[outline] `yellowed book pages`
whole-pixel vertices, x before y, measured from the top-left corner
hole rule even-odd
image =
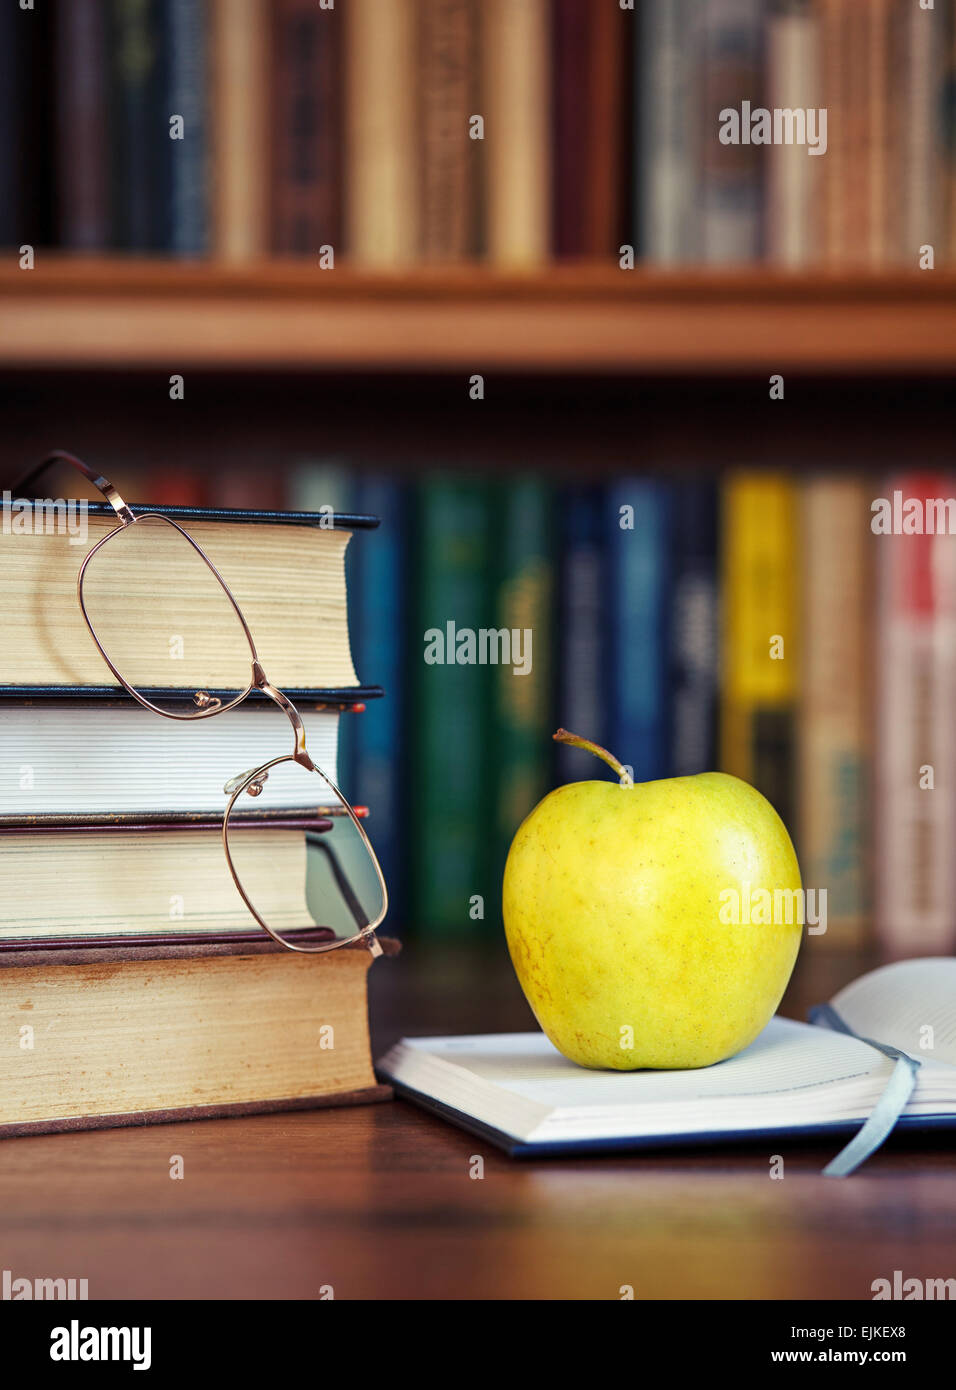
[[[142,520],[107,542],[85,571],[84,594],[91,620],[112,661],[131,685],[193,690],[245,690],[251,675],[251,659],[230,605],[208,568],[171,525]],[[344,559],[350,532],[313,526],[197,521],[190,521],[187,529],[227,582],[250,628],[261,663],[272,682],[281,688],[335,689],[357,685],[348,639]],[[66,534],[14,533],[15,517],[0,535],[0,592],[4,597],[4,683],[21,685],[112,685],[116,683],[90,635],[77,602],[77,575],[87,550],[116,527],[107,517],[89,516],[87,542],[76,546]]]
[[[149,831],[42,831],[0,835],[0,879],[8,886],[0,899],[0,940],[197,933],[232,931],[256,926],[239,896],[228,868],[220,830],[158,830]],[[249,827],[234,832],[243,839],[238,867],[247,892],[276,931],[314,927],[306,901],[306,839],[303,830]]]
[[[38,963],[36,967],[0,966],[0,1028],[8,1037],[21,1038],[24,1024],[30,1028],[31,1046],[16,1048],[0,1088],[0,1126],[34,1125],[58,1129],[84,1117],[136,1116],[138,1122],[172,1116],[161,1112],[290,1101],[374,1087],[366,1019],[365,980],[371,958],[366,950],[347,948],[316,957],[280,951],[273,954],[97,961],[81,965]]]
[[[548,260],[550,249],[551,155],[550,143],[550,27],[547,0],[489,0],[484,7],[484,109],[487,182],[488,251],[491,260],[505,266],[534,267]]]
[[[268,0],[214,0],[212,12],[213,130],[211,181],[215,191],[215,254],[222,260],[235,263],[256,260],[267,253],[268,203],[268,137],[269,11]]]
[[[416,260],[419,248],[419,196],[418,159],[421,140],[416,120],[415,64],[416,16],[414,0],[350,0],[347,7],[346,140],[346,250],[350,261],[383,268],[398,267]]]
[[[801,498],[802,574],[802,647],[799,734],[799,830],[797,846],[805,887],[828,890],[828,929],[816,939],[821,946],[855,948],[863,943],[868,911],[868,843],[871,801],[868,751],[867,634],[872,625],[870,567],[869,496],[861,480],[854,478],[819,478],[807,483]]]

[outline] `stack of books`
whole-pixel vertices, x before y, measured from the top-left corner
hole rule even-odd
[[[0,908],[0,1027],[15,1049],[0,1083],[0,1134],[121,1125],[190,1117],[350,1103],[387,1097],[371,1070],[365,981],[372,956],[360,943],[318,955],[293,952],[273,942],[248,911],[229,872],[223,845],[224,784],[240,772],[292,752],[292,729],[275,705],[255,691],[234,710],[193,722],[163,718],[139,705],[113,682],[76,603],[77,572],[90,547],[116,525],[109,506],[90,503],[85,541],[57,510],[18,509],[0,536],[0,584],[4,593],[0,679],[0,859],[5,890]],[[350,653],[344,556],[354,534],[378,525],[371,517],[217,510],[171,507],[164,511],[184,525],[218,568],[249,623],[270,681],[296,702],[312,759],[337,783],[338,726],[382,690],[360,686]],[[305,841],[330,830],[335,808],[315,804],[317,778],[304,776],[298,801],[269,787],[242,813],[244,854],[268,863],[289,919],[302,920],[306,898]],[[195,688],[173,648],[136,678],[166,708],[185,707]],[[166,646],[166,636],[149,646],[158,603],[136,585],[110,593],[111,605],[147,651]],[[218,598],[195,590],[190,620],[215,643]]]

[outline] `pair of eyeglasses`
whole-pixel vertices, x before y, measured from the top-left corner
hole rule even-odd
[[[18,486],[31,487],[43,471],[60,462],[74,467],[99,491],[116,514],[119,524],[93,545],[81,563],[76,586],[80,610],[99,653],[119,684],[143,707],[166,718],[192,722],[226,714],[256,691],[269,698],[287,716],[293,732],[293,751],[241,772],[226,783],[222,838],[228,868],[242,900],[259,926],[282,946],[298,952],[323,953],[360,941],[376,956],[382,953],[375,931],[387,914],[387,887],[375,853],[350,803],[307,751],[303,720],[292,702],[268,680],[243,612],[214,563],[184,527],[160,511],[131,509],[110,481],[74,456],[59,449],[46,457]],[[294,810],[300,818],[305,807],[328,828],[303,838],[304,860],[263,851],[264,837],[250,834],[249,797],[270,811]],[[169,697],[147,679],[161,657],[184,663]],[[245,560],[252,572],[269,557],[253,537]],[[336,939],[315,940],[316,928],[333,930]]]

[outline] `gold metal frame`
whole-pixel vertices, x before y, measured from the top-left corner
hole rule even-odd
[[[388,891],[377,857],[350,803],[331,779],[313,762],[306,748],[304,727],[298,711],[286,695],[270,683],[260,663],[251,631],[225,579],[195,540],[174,520],[157,511],[134,514],[110,481],[71,454],[56,449],[30,475],[30,481],[50,465],[63,461],[78,470],[105,498],[116,512],[119,524],[92,547],[81,564],[77,579],[77,597],[81,613],[99,653],[118,682],[139,704],[163,717],[186,721],[213,717],[239,706],[255,689],[268,696],[289,719],[294,735],[294,751],[238,775],[225,784],[224,793],[230,797],[223,816],[222,841],[229,870],[240,896],[257,923],[280,945],[297,952],[319,954],[361,940],[375,957],[383,951],[374,933],[388,912]],[[250,649],[251,675],[249,684],[241,694],[224,704],[204,691],[194,692],[195,712],[179,713],[162,709],[131,686],[111,660],[98,637],[84,602],[83,586],[90,561],[104,546],[131,527],[148,521],[158,521],[173,527],[192,547],[217,580],[239,620]],[[255,797],[261,790],[261,781],[273,766],[291,761],[320,776],[336,795],[358,833],[375,870],[382,897],[382,909],[375,921],[364,926],[352,937],[314,944],[296,944],[277,934],[261,916],[248,897],[235,870],[228,842],[229,817],[238,798],[245,792]]]

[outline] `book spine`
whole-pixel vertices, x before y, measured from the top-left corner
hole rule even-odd
[[[170,139],[169,202],[166,244],[175,255],[198,256],[206,252],[208,241],[206,197],[208,124],[206,108],[207,86],[207,16],[204,0],[167,0],[165,12],[165,43],[167,55],[167,118],[177,115],[182,118],[182,139]]]
[[[869,59],[868,92],[869,107],[865,151],[868,186],[868,258],[872,266],[882,266],[895,254],[899,239],[890,237],[891,216],[898,205],[897,189],[891,187],[889,155],[891,131],[899,121],[890,92],[891,69],[897,59],[890,46],[890,19],[895,6],[892,0],[867,0],[867,47]]]
[[[954,688],[953,653],[956,649],[956,582],[949,537],[929,535],[925,528],[913,534],[878,535],[875,540],[878,572],[878,704],[875,766],[878,810],[875,845],[877,938],[884,956],[946,955],[956,947],[952,908],[956,886],[954,844],[956,828],[952,782],[956,760],[952,728]],[[938,474],[909,474],[890,480],[884,495],[892,499],[898,491],[902,503],[953,496],[953,480]]]
[[[100,0],[71,0],[58,6],[55,33],[58,100],[56,125],[59,240],[68,249],[90,251],[107,247],[110,235],[109,170],[107,160],[108,138],[106,116],[107,54],[104,9]],[[0,36],[0,53],[6,45]]]
[[[672,553],[672,489],[662,481],[637,478],[616,483],[609,491],[609,587],[611,648],[615,655],[611,690],[610,751],[625,765],[631,767],[635,781],[642,782],[670,776],[670,729],[668,687],[668,640],[667,601]]]
[[[747,101],[751,110],[763,107],[762,76],[763,0],[704,0],[701,49],[703,86],[701,140],[704,153],[700,189],[700,211],[702,234],[702,259],[709,264],[756,261],[762,252],[762,213],[763,207],[762,146],[752,143],[743,105]],[[740,143],[721,142],[721,112],[729,108],[740,113]]]
[[[111,0],[109,42],[111,98],[113,242],[118,249],[142,251],[162,248],[165,213],[163,172],[169,131],[162,98],[161,31],[162,16],[159,0]]]
[[[847,70],[848,27],[847,22],[847,0],[819,0],[822,49],[822,89],[828,114],[828,148],[821,174],[821,247],[824,262],[833,267],[842,266],[847,254],[847,206],[852,150],[848,135],[849,126]]]
[[[724,694],[721,722],[721,769],[752,784],[772,803],[788,829],[794,826],[795,716],[799,685],[796,573],[797,565],[796,502],[793,486],[784,475],[734,474],[727,483],[722,510],[722,556],[724,603],[724,637],[722,659]]]
[[[558,634],[560,643],[557,724],[605,747],[610,739],[607,724],[607,673],[611,666],[607,613],[606,538],[610,524],[603,489],[595,487],[571,487],[561,497],[561,552]],[[590,755],[562,743],[556,746],[557,771],[560,782],[591,779],[594,774]]]
[[[266,132],[268,128],[269,12],[266,0],[212,0],[213,120],[215,175],[215,253],[220,260],[231,263],[257,260],[266,250],[267,168]]]
[[[477,111],[479,16],[476,0],[421,0],[417,40],[418,81],[422,151],[421,172],[421,253],[427,261],[449,263],[462,260],[474,253],[477,218],[477,144],[469,137],[469,119]]]
[[[536,266],[547,260],[550,248],[551,164],[549,66],[550,44],[550,11],[546,0],[487,0],[485,9],[483,74],[486,87],[487,127],[485,135],[488,165],[488,249],[491,260],[505,266]]]
[[[19,245],[21,233],[21,207],[18,151],[20,139],[21,111],[18,77],[22,27],[31,21],[33,16],[7,4],[0,9],[0,247]]]
[[[499,528],[496,543],[499,562],[494,626],[511,634],[509,661],[502,660],[494,670],[495,698],[495,727],[492,744],[498,769],[496,789],[496,821],[498,848],[495,877],[503,873],[507,852],[519,825],[548,790],[552,759],[552,680],[553,620],[555,580],[553,498],[548,483],[527,477],[507,485],[496,509]]]
[[[491,877],[488,847],[492,839],[492,778],[496,756],[491,746],[491,668],[477,663],[476,633],[490,624],[493,597],[489,580],[492,510],[488,486],[468,479],[436,478],[421,486],[415,516],[417,570],[409,648],[413,687],[412,764],[417,771],[413,819],[415,829],[409,848],[413,920],[425,935],[453,937],[482,929],[482,918],[470,913],[495,911],[500,885]]]
[[[348,9],[346,99],[347,112],[346,197],[346,247],[350,259],[372,266],[395,267],[415,261],[419,249],[417,152],[419,144],[415,131],[415,94],[408,76],[413,70],[416,25],[414,0],[391,0],[384,6],[377,0],[351,0]]]
[[[939,115],[940,127],[940,144],[943,151],[943,216],[944,260],[949,265],[956,263],[956,14],[950,13],[948,32],[945,43],[943,98]]]
[[[811,156],[807,146],[796,144],[772,145],[768,152],[767,189],[767,258],[778,264],[790,267],[804,266],[819,259],[820,231],[817,215],[821,156]],[[768,105],[770,109],[817,110],[820,106],[821,49],[819,16],[809,0],[779,0],[769,22],[767,48]]]
[[[407,717],[405,698],[408,615],[405,577],[408,569],[405,488],[392,477],[365,475],[359,482],[357,504],[362,513],[380,517],[381,525],[374,535],[348,548],[354,555],[352,647],[357,670],[384,687],[385,698],[371,701],[353,727],[354,759],[349,794],[371,809],[368,831],[389,889],[389,929],[405,920],[407,886],[403,848],[404,831],[408,822],[405,795],[407,769],[403,755]],[[339,725],[350,723],[347,716]]]
[[[317,256],[322,245],[337,246],[340,236],[341,177],[339,136],[341,103],[340,16],[336,10],[321,10],[310,0],[281,0],[273,7],[272,74],[272,247],[279,253]]]
[[[921,246],[930,245],[943,251],[942,197],[944,189],[943,143],[940,138],[941,112],[945,110],[945,64],[947,48],[946,13],[944,7],[924,11],[918,4],[906,11],[903,37],[904,73],[900,102],[903,123],[901,174],[902,188],[895,193],[901,212],[901,244],[898,251],[902,263],[910,269],[919,266]]]
[[[590,85],[593,30],[593,9],[585,0],[555,0],[551,26],[553,79],[552,88],[553,185],[552,190],[552,249],[557,257],[580,257],[585,249],[584,221],[587,215],[587,174],[593,151],[589,138],[589,122],[581,116],[582,94],[589,106],[594,93]]]
[[[638,29],[634,13],[604,5],[588,7],[590,28],[588,88],[589,93],[585,168],[583,177],[582,252],[589,257],[618,259],[620,245],[633,239],[631,218],[624,219],[624,195],[633,161],[633,121],[628,119],[633,105],[630,89],[631,68],[629,60],[634,48]]]
[[[870,788],[867,633],[871,622],[866,603],[870,590],[869,505],[867,491],[861,478],[812,478],[800,492],[802,550],[800,603],[802,638],[801,682],[798,739],[798,850],[804,886],[828,890],[827,931],[818,938],[822,947],[857,949],[863,945],[870,906],[867,888]]]
[[[718,537],[718,490],[714,481],[702,479],[679,483],[675,491],[676,518],[672,583],[669,596],[670,637],[671,771],[676,776],[694,775],[717,766],[717,717],[719,680],[717,543]]]
[[[699,135],[698,30],[697,15],[687,0],[645,0],[640,10],[640,24],[634,26],[637,78],[635,87],[638,160],[634,178],[638,196],[637,216],[642,257],[655,264],[680,264],[696,260],[700,253],[698,196],[699,161],[698,150]],[[716,140],[716,122],[707,135]]]

